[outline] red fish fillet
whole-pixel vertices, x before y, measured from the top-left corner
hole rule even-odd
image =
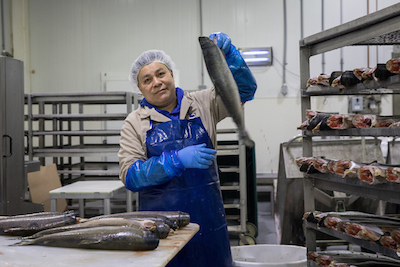
[[[377,125],[377,127],[389,127],[391,124],[395,123],[395,120],[391,119],[386,119],[384,120],[378,120]]]
[[[327,255],[319,255],[315,260],[315,262],[319,265],[324,267],[328,267],[329,265],[333,260],[333,258]]]
[[[366,115],[356,114],[354,117],[352,122],[355,127],[360,128],[370,128],[375,126],[377,122],[377,120],[376,115]]]
[[[361,80],[363,79],[362,77],[362,73],[364,73],[366,71],[371,70],[368,68],[355,68],[357,69],[353,69],[353,73],[357,78],[357,79]]]
[[[312,77],[314,78],[309,78],[306,84],[306,87],[308,87],[312,85],[316,85],[318,83],[317,81],[317,77]]]
[[[338,160],[334,165],[333,169],[334,173],[343,176],[344,174],[345,170],[349,169],[352,163],[352,161],[350,160]]]
[[[394,73],[400,73],[400,58],[393,58],[395,59],[391,59],[386,62],[386,69],[391,72]]]
[[[391,236],[382,236],[379,241],[380,241],[380,244],[387,248],[392,249],[398,250],[397,249],[397,244],[393,239]]]
[[[359,231],[361,231],[363,227],[362,226],[362,225],[354,223],[350,223],[346,226],[345,231],[346,233],[351,236],[359,238],[359,234],[358,236]]]
[[[400,230],[398,229],[396,230],[392,230],[390,233],[391,236],[395,242],[399,245],[400,245]]]
[[[352,161],[348,169],[345,170],[342,176],[343,178],[347,177],[351,178],[355,178],[358,177],[358,171],[361,166],[358,164]]]
[[[389,167],[385,172],[386,176],[386,180],[390,182],[393,182],[400,183],[400,167]]]
[[[329,80],[331,75],[329,74],[322,74],[318,76],[317,79],[317,83],[320,85],[329,86],[330,84],[329,85]]]
[[[385,170],[378,166],[375,166],[369,165],[367,166],[363,166],[360,168],[359,169],[358,174],[358,178],[362,181],[367,183],[371,185],[379,183],[381,179],[385,178]]]
[[[328,169],[327,167],[328,161],[324,159],[320,158],[315,158],[313,162],[313,164],[314,168],[318,170],[319,172],[324,173],[328,173]]]
[[[324,220],[324,225],[329,228],[336,230],[337,229],[337,225],[341,220],[340,218],[334,217],[326,217]]]
[[[341,76],[340,76],[336,78],[335,78],[332,83],[331,86],[334,87],[341,89],[344,89],[345,87],[345,86],[341,84]]]
[[[327,123],[328,126],[333,129],[346,129],[354,127],[352,123],[353,117],[352,115],[344,115],[341,114],[337,115],[333,115],[328,118]]]

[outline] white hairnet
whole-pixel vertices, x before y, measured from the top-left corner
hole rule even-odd
[[[175,65],[170,56],[167,55],[164,51],[160,50],[150,50],[143,52],[132,64],[129,76],[129,80],[136,91],[138,83],[138,75],[142,67],[154,62],[158,62],[162,63],[170,70],[174,71]]]

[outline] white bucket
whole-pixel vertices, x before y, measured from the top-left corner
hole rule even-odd
[[[232,255],[235,267],[250,267],[248,266],[256,267],[268,267],[266,266],[284,267],[288,266],[293,267],[307,267],[307,260],[306,249],[305,247],[289,245],[257,245],[239,246],[231,247]]]

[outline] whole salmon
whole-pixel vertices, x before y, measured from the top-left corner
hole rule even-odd
[[[41,231],[31,236],[26,237],[26,239],[32,239],[40,237],[45,235],[68,231],[81,229],[86,228],[90,228],[106,226],[118,226],[135,227],[142,230],[146,230],[155,231],[156,229],[156,222],[149,220],[138,221],[121,218],[103,218],[101,219],[94,220],[72,225],[56,227]]]
[[[15,235],[23,235],[21,236],[31,235],[37,232],[54,227],[69,225],[77,223],[75,213],[69,211],[64,213],[58,212],[44,212],[34,213],[23,215],[18,215],[5,217],[0,219],[0,234]]]
[[[87,228],[51,234],[34,239],[24,240],[15,244],[16,246],[33,245],[37,245],[57,247],[79,248],[90,249],[121,250],[130,250],[134,251],[143,250],[151,250],[156,249],[159,243],[159,239],[156,234],[146,230],[141,230],[135,227],[115,226],[105,226],[103,227]]]
[[[229,68],[226,62],[225,57],[220,48],[210,38],[201,36],[199,39],[200,45],[202,50],[205,63],[211,80],[215,88],[217,93],[221,98],[226,108],[239,130],[239,137],[247,147],[254,147],[254,142],[250,139],[245,127],[241,104],[240,98],[237,85]]]
[[[141,212],[133,211],[135,212],[113,213],[115,214],[102,215],[90,218],[86,221],[90,221],[103,218],[123,218],[133,220],[145,220],[143,219],[151,220],[157,223],[158,222],[162,222],[168,225],[171,229],[176,230],[178,227],[178,222],[176,218],[169,218],[165,216],[157,214],[154,214],[150,211],[145,211]]]

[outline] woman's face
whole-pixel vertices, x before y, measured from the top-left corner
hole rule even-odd
[[[174,80],[172,70],[170,70],[162,63],[158,62],[154,62],[142,67],[138,75],[138,87],[147,101],[158,108],[171,112],[177,104],[176,96],[176,92]]]

